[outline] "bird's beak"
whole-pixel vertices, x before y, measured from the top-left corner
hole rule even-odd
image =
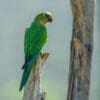
[[[46,21],[51,22],[53,21],[53,14],[49,12],[45,13],[48,15],[48,20]]]
[[[52,16],[51,18],[50,16],[48,19],[48,22],[52,22],[53,20]]]

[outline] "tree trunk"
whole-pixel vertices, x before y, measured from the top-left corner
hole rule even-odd
[[[73,15],[73,33],[71,43],[71,52],[70,63],[69,78],[69,82],[68,91],[67,100],[89,100],[90,81],[91,67],[92,54],[93,48],[93,33],[94,15],[94,0],[70,0],[71,2],[72,11]]]
[[[40,72],[43,65],[47,58],[48,58],[49,54],[47,53],[42,53],[44,54],[40,54],[36,61],[36,63],[30,74],[29,78],[25,86],[24,94],[23,99],[24,100],[45,100],[46,91],[45,93],[44,90],[41,94],[40,89]]]

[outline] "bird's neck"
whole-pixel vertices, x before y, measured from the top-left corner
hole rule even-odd
[[[45,27],[45,24],[35,21],[31,24],[31,27]]]
[[[46,23],[45,19],[44,21],[38,20],[34,20],[35,23],[38,24],[45,26]]]

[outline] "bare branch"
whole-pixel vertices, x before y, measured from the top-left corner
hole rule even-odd
[[[49,55],[49,53],[43,53],[42,55],[41,53],[37,59],[36,63],[31,72],[28,80],[26,84],[24,93],[23,100],[45,100],[45,97],[46,93],[44,92],[40,93],[40,72],[42,67],[44,63],[47,59]]]
[[[69,80],[68,93],[67,100],[87,100],[89,99],[90,81],[91,63],[92,56],[93,42],[93,33],[94,15],[94,0],[71,0],[71,4],[73,16],[73,34],[71,44],[71,50],[70,65]]]

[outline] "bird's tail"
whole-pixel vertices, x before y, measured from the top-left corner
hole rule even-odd
[[[38,57],[39,51],[38,49],[38,51],[34,53],[34,54],[29,56],[28,59],[26,56],[25,58],[25,62],[23,66],[22,67],[22,71],[26,66],[27,68],[27,65],[35,59],[36,59],[37,55]]]
[[[27,81],[31,71],[32,67],[33,66],[34,66],[35,61],[32,62],[28,65],[26,65],[28,66],[24,68],[26,69],[24,69],[21,81],[19,91],[23,90],[22,89],[25,85]]]

